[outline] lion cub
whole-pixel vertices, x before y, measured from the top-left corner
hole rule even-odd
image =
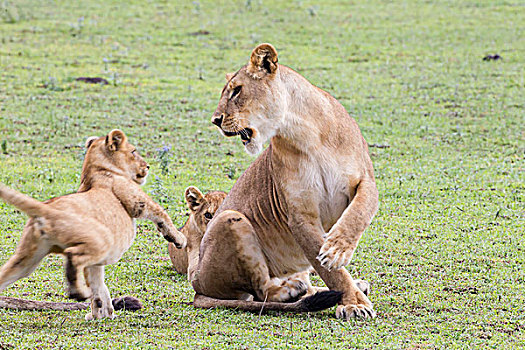
[[[187,274],[188,270],[188,256],[190,256],[198,262],[198,257],[200,244],[205,231],[208,224],[223,201],[226,197],[227,193],[220,191],[213,191],[203,194],[197,187],[191,186],[185,190],[185,199],[190,210],[190,215],[183,227],[180,230],[187,239],[187,245],[185,249],[177,249],[173,243],[168,243],[168,252],[174,268],[179,274]]]
[[[143,218],[153,221],[166,240],[181,248],[186,247],[186,237],[175,228],[167,213],[140,188],[146,181],[149,167],[121,130],[113,130],[106,136],[89,138],[86,142],[86,153],[81,175],[81,184],[77,193],[66,195],[41,202],[0,184],[0,198],[24,212],[30,217],[25,227],[15,253],[0,270],[0,292],[19,279],[28,276],[45,256],[51,253],[59,253],[65,256],[65,273],[69,288],[69,297],[79,300],[91,298],[90,311],[86,316],[86,320],[96,319],[105,317],[114,318],[114,310],[108,289],[104,282],[104,265],[116,263],[131,245],[136,235],[135,218]]]

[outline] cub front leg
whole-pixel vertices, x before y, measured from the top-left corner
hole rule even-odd
[[[155,202],[136,184],[126,179],[114,179],[113,192],[125,207],[131,217],[147,219],[155,223],[158,230],[168,242],[173,243],[177,249],[182,249],[186,247],[186,237],[175,228],[171,219],[162,207]]]
[[[310,208],[310,212],[305,212],[301,213],[300,208],[291,208],[290,211],[294,213],[289,220],[289,225],[294,237],[303,250],[307,258],[310,262],[315,270],[326,284],[330,290],[339,291],[343,291],[343,298],[336,311],[336,317],[341,318],[348,319],[360,317],[365,318],[372,318],[376,317],[376,313],[373,308],[373,304],[357,285],[345,268],[340,268],[329,270],[323,267],[317,259],[318,252],[324,242],[324,232],[318,216],[311,212],[311,206],[304,206]]]
[[[356,193],[351,203],[345,210],[340,218],[328,233],[317,257],[322,266],[328,270],[335,269],[348,265],[350,263],[359,241],[364,231],[370,224],[378,208],[378,193],[375,182],[372,177],[372,179],[361,181],[357,186]]]

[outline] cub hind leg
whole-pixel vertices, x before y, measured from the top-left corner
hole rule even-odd
[[[85,269],[91,266],[96,265],[101,263],[111,247],[109,243],[97,236],[80,236],[79,239],[82,243],[66,248],[63,253],[66,259],[65,264],[65,273],[68,284],[69,298],[75,299],[79,301],[85,300],[91,296],[91,292],[86,283]]]
[[[36,268],[40,262],[50,251],[50,245],[41,237],[47,233],[34,226],[38,224],[32,219],[31,219],[26,226],[14,254],[0,269],[0,293],[9,285],[22,278],[29,276]]]

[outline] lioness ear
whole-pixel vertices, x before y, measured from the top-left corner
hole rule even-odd
[[[235,74],[236,73],[226,73],[225,77],[226,79],[226,81],[230,81],[233,77]]]
[[[127,139],[126,135],[120,130],[116,129],[113,129],[106,137],[106,147],[111,151],[117,151],[120,147]]]
[[[273,74],[276,70],[278,66],[278,62],[277,51],[271,44],[265,43],[256,47],[252,52],[249,65],[248,66],[248,71],[253,74],[258,78],[262,78],[264,74]]]
[[[186,189],[185,194],[185,198],[187,203],[190,210],[195,211],[199,206],[205,202],[205,200],[204,196],[201,191],[197,188],[193,186],[191,186]]]
[[[92,136],[88,138],[87,139],[85,143],[85,148],[88,149],[89,149],[89,148],[95,140],[96,140],[100,137],[94,136]]]

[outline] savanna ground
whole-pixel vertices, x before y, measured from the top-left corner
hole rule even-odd
[[[173,272],[167,259],[166,245],[149,222],[139,222],[136,242],[119,263],[107,268],[106,280],[113,297],[132,294],[142,300],[146,308],[136,313],[120,312],[117,319],[85,323],[84,312],[17,312],[0,309],[0,349],[29,348],[328,348],[505,348],[525,347],[525,246],[524,229],[525,161],[525,7],[522,1],[442,1],[438,2],[340,1],[107,1],[1,1],[0,6],[0,181],[42,200],[77,190],[85,140],[90,135],[103,135],[113,128],[122,128],[153,167],[146,191],[166,208],[178,226],[187,218],[182,192],[188,185],[228,191],[253,158],[244,153],[240,139],[224,139],[209,121],[224,83],[224,74],[242,67],[256,43],[271,42],[278,48],[281,64],[289,65],[340,100],[358,123],[369,144],[381,147],[370,147],[380,193],[381,209],[363,238],[348,270],[372,283],[371,298],[379,315],[376,320],[344,322],[334,318],[334,309],[311,315],[256,315],[228,310],[195,310],[189,305],[194,293],[184,277]],[[61,257],[47,257],[34,274],[7,289],[2,295],[44,300],[65,301]],[[0,204],[0,264],[13,253],[26,217],[12,207]],[[109,85],[94,85],[74,80],[79,77],[103,77]],[[487,54],[499,54],[503,59],[483,61]]]

